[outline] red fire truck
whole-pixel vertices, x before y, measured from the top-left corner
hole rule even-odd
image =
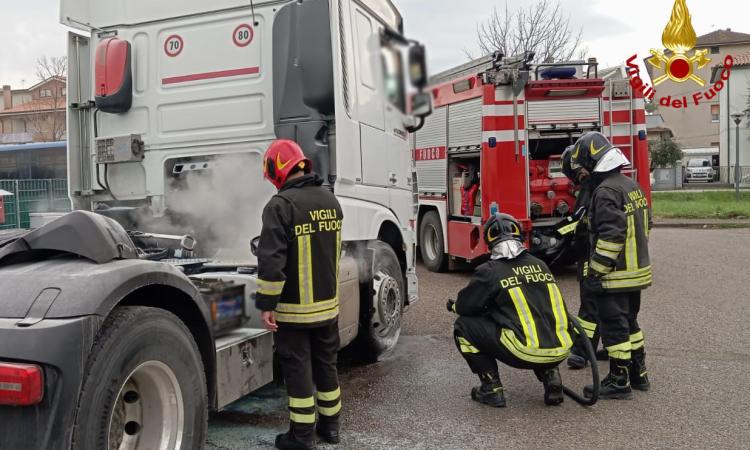
[[[418,223],[420,251],[428,270],[441,271],[458,261],[472,261],[486,254],[488,250],[482,238],[482,225],[494,210],[510,214],[522,222],[527,233],[527,244],[532,252],[548,261],[565,259],[561,253],[567,248],[567,241],[557,236],[555,225],[573,212],[576,192],[574,186],[561,172],[560,154],[587,131],[601,131],[627,155],[632,164],[627,172],[637,180],[650,197],[649,159],[646,139],[645,104],[642,95],[631,88],[627,79],[599,78],[597,60],[531,65],[532,53],[506,59],[498,54],[485,57],[436,75],[431,81],[435,110],[415,137],[413,144],[420,200]]]

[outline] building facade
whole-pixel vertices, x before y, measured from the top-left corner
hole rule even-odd
[[[51,77],[27,89],[13,89],[7,85],[2,86],[2,97],[0,101],[0,144],[15,144],[33,142],[49,142],[65,140],[66,136],[66,79],[61,77]]]
[[[725,28],[698,37],[695,50],[707,49],[712,62],[700,69],[696,69],[694,73],[705,81],[706,86],[702,87],[690,80],[682,83],[666,81],[655,87],[656,93],[655,101],[658,102],[661,98],[668,97],[675,99],[688,98],[689,107],[683,108],[659,106],[658,111],[664,119],[665,124],[674,134],[674,139],[682,148],[719,148],[727,142],[721,139],[722,120],[720,95],[710,100],[705,99],[697,106],[692,103],[692,95],[697,92],[703,92],[708,89],[713,67],[722,63],[727,55],[735,56],[750,52],[750,34],[740,33]],[[645,65],[652,80],[663,73],[651,65],[647,58]],[[721,152],[720,164],[726,167],[726,152]],[[737,78],[733,74],[730,84]]]
[[[740,155],[739,164],[742,168],[743,174],[743,182],[750,182],[750,174],[750,51],[743,54],[735,56],[735,62],[728,85],[721,93],[720,130],[721,145],[719,154],[722,161],[729,161],[729,166],[733,168],[737,162],[737,141],[736,137],[737,127],[731,115],[740,113],[744,115],[739,126],[740,136],[739,143]],[[725,168],[727,164],[722,162],[722,179],[726,179]],[[734,174],[732,168],[728,180],[732,182]],[[715,70],[715,78],[720,70]]]

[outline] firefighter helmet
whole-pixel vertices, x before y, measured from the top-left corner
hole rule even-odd
[[[576,171],[572,169],[571,160],[574,146],[570,144],[564,151],[561,156],[562,173],[568,178],[572,181],[577,184]]]
[[[285,139],[280,139],[273,142],[265,152],[263,168],[265,178],[269,180],[277,189],[280,189],[286,182],[290,174],[297,169],[309,174],[312,170],[312,163],[304,154],[301,148],[296,142]]]
[[[500,213],[496,213],[484,224],[484,238],[487,245],[491,250],[497,244],[501,242],[513,239],[523,242],[523,230],[519,222],[511,215]]]
[[[589,132],[584,135],[575,143],[571,157],[571,165],[573,170],[580,168],[584,168],[591,173],[599,161],[614,147],[610,141],[601,132]]]

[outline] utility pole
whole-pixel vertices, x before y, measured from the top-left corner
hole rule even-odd
[[[740,143],[740,124],[742,121],[744,114],[736,113],[731,115],[736,125],[736,149],[735,172],[735,184],[736,200],[740,202],[740,191],[739,187],[741,174],[739,162],[740,155],[740,151],[739,147]]]

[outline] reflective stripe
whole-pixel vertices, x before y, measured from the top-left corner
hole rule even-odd
[[[561,345],[568,348],[572,347],[572,340],[567,329],[568,320],[567,313],[564,306],[562,296],[559,289],[555,283],[548,283],[548,290],[549,292],[551,305],[556,322],[556,333]]]
[[[602,280],[602,284],[603,288],[608,289],[619,289],[639,287],[647,286],[652,284],[652,275],[648,275],[643,277],[630,279],[620,280]]]
[[[290,420],[293,422],[305,424],[314,424],[316,421],[316,417],[314,413],[310,414],[303,414],[292,412],[290,412]]]
[[[300,398],[289,397],[289,406],[296,408],[308,408],[316,406],[315,405],[314,397]]]
[[[604,265],[595,260],[592,259],[589,263],[589,267],[593,270],[599,273],[605,274],[611,272],[612,268]]]
[[[539,348],[539,343],[536,331],[536,326],[534,320],[523,292],[520,288],[516,287],[511,289],[508,291],[512,299],[518,314],[526,339],[526,346],[534,348]]]
[[[284,313],[298,313],[296,314],[314,313],[326,310],[338,306],[338,298],[334,298],[334,299],[317,302],[310,304],[304,304],[280,303],[277,306],[276,311]]]
[[[457,336],[457,341],[458,339],[459,346],[461,353],[470,353],[474,354],[479,353],[479,350],[463,337]]]
[[[563,236],[575,231],[577,228],[579,222],[577,221],[572,223],[571,223],[561,227],[557,230],[558,233]]]
[[[624,245],[623,243],[615,243],[603,240],[604,239],[598,239],[597,242],[596,246],[597,248],[601,248],[607,250],[619,252],[623,249]]]
[[[338,284],[340,266],[341,250],[342,243],[341,238],[341,231],[337,231],[336,234],[336,257],[335,255],[336,261],[336,267],[335,271],[336,283],[336,297],[340,296],[339,295],[339,282]]]
[[[625,249],[626,269],[628,271],[636,270],[638,266],[637,255],[637,246],[635,232],[635,219],[633,215],[627,216],[627,233]]]
[[[298,261],[299,265],[298,269],[299,279],[299,298],[302,305],[312,303],[314,299],[313,292],[312,267],[311,252],[311,239],[309,235],[298,236]]]
[[[257,279],[257,293],[260,294],[272,296],[276,296],[281,294],[285,285],[285,281],[270,281],[259,279]]]
[[[583,264],[583,269],[582,274],[584,277],[588,276],[588,272],[589,266],[588,261],[584,261]]]
[[[331,407],[326,407],[318,406],[317,408],[319,413],[324,416],[333,416],[339,413],[342,407],[342,406],[341,402],[338,402],[335,406]]]
[[[646,267],[632,271],[622,270],[615,271],[606,275],[603,279],[610,280],[621,280],[637,278],[646,276],[652,274],[651,266],[646,266]]]
[[[289,323],[302,323],[306,324],[326,321],[334,318],[338,316],[339,310],[338,306],[329,310],[311,314],[304,314],[284,313],[276,312],[276,317],[277,321]]]
[[[519,342],[513,331],[508,329],[503,329],[501,333],[500,342],[515,356],[520,359],[528,362],[544,364],[558,362],[566,358],[569,354],[569,348],[562,348],[545,349],[533,348],[526,346]]]
[[[341,395],[340,387],[336,389],[337,390],[326,392],[319,391],[315,394],[319,400],[326,401],[334,401],[338,399]]]
[[[643,212],[644,216],[644,220],[643,224],[646,234],[647,238],[648,237],[650,236],[649,219],[649,209],[644,207]]]
[[[617,260],[619,256],[619,252],[609,251],[611,250],[605,250],[597,247],[594,252],[604,257],[615,261]]]
[[[594,337],[597,326],[597,324],[595,323],[589,322],[580,318],[581,317],[577,317],[578,322],[580,323],[582,328],[584,329],[586,336],[590,339]]]
[[[623,343],[611,346],[605,347],[610,357],[616,359],[627,360],[631,358],[631,352],[632,346],[629,340]]]
[[[642,331],[638,332],[630,335],[630,341],[632,350],[638,350],[644,347],[645,339]]]

